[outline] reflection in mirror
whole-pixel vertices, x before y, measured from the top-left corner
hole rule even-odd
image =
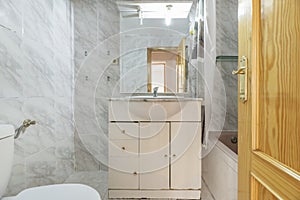
[[[146,93],[153,92],[153,88],[157,86],[159,87],[158,93],[183,93],[187,92],[188,84],[188,66],[185,58],[189,58],[186,46],[190,45],[190,29],[191,23],[190,18],[193,1],[175,1],[164,1],[160,2],[156,1],[123,1],[118,3],[120,14],[120,28],[121,32],[120,45],[120,61],[121,83],[120,88],[122,93]],[[169,58],[156,58],[163,53],[170,52]]]
[[[148,54],[148,59],[147,57],[148,65],[148,92],[152,92],[155,87],[159,87],[158,92],[161,93],[179,93],[186,92],[186,75],[185,50],[185,46],[182,51],[181,46],[177,47],[161,48],[147,48]]]

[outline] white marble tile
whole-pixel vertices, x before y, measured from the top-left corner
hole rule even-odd
[[[227,62],[225,63],[220,63],[216,66],[220,71],[224,82],[226,95],[226,113],[225,122],[223,130],[237,130],[237,126],[238,122],[237,123],[238,115],[238,107],[237,109],[238,101],[238,83],[237,76],[233,75],[232,74],[231,72],[237,68],[238,63],[236,62]]]
[[[11,0],[1,0],[0,3],[0,25],[1,25],[9,29],[13,32],[15,32],[19,35],[23,34],[22,33],[22,21],[23,11],[22,9],[24,5],[24,1],[22,0],[18,1],[18,2]],[[1,29],[3,29],[3,27],[0,28]]]
[[[86,171],[98,171],[100,170],[100,166],[99,161],[97,161],[94,157],[86,148],[82,143],[80,138],[76,131],[75,136],[75,167],[77,172]]]
[[[73,2],[74,10],[74,36],[75,54],[75,58],[80,59],[84,58],[84,52],[86,51],[90,52],[97,44],[97,5],[96,0],[77,0]]]
[[[26,187],[31,187],[43,185],[54,184],[55,182],[56,158],[55,160],[55,147],[51,147],[34,155],[26,159],[26,176]]]
[[[1,86],[0,91],[0,97],[17,97],[23,95],[23,87],[22,82],[23,78],[23,70],[22,65],[24,62],[24,58],[23,54],[18,47],[21,45],[21,38],[7,30],[0,29],[0,72],[1,70],[0,77],[0,82]]]
[[[108,105],[109,103],[108,98],[97,98],[96,101],[96,114],[97,120],[101,130],[100,133],[102,135],[108,135]]]
[[[74,110],[74,119],[75,127],[79,135],[90,134],[94,134],[98,132],[99,132],[100,128],[97,119],[95,106],[96,106],[95,98],[91,98],[88,96],[80,96],[82,97],[78,97],[75,99]]]
[[[217,32],[217,36],[216,38],[217,42],[217,55],[237,55],[238,45],[238,28],[237,30],[238,24],[238,1],[236,0],[217,0],[216,3],[216,20],[217,26],[216,25]]]
[[[116,3],[116,2],[109,0],[99,0],[101,1],[97,1],[97,29],[98,27],[97,33],[97,37],[98,43],[103,41],[113,35],[119,33],[120,22],[120,18],[118,9]]]
[[[18,98],[0,98],[0,109],[1,107],[0,117],[1,121],[5,123],[9,123],[17,127],[21,124],[23,119],[25,119],[25,116],[23,112],[22,113],[22,108],[24,103],[24,99]]]
[[[54,72],[53,51],[49,48],[48,48],[33,40],[23,39],[21,47],[21,51],[24,52],[24,56],[27,62],[22,65],[23,69],[22,75],[23,89],[23,95],[28,97],[35,96],[54,96],[55,92]],[[39,85],[39,87],[35,86]]]
[[[26,184],[25,169],[25,165],[22,163],[14,163],[12,170],[11,178],[7,188],[5,196],[14,196],[26,188]]]
[[[72,24],[70,23],[71,17],[70,8],[71,10],[71,4],[69,0],[53,0],[53,34],[52,39],[53,37],[53,43],[56,48],[55,53],[61,55],[68,56],[66,57],[71,57],[71,44],[72,40],[71,36],[72,32]]]
[[[13,196],[20,192],[22,190],[26,188],[25,169],[25,155],[23,149],[19,147],[16,140],[15,144],[14,155],[14,161],[11,176],[11,178],[9,182],[5,196]]]
[[[50,147],[42,151],[31,156],[26,159],[26,186],[30,187],[48,184],[61,183],[73,173],[74,173],[74,163],[73,159],[74,155],[74,146],[72,138],[68,138],[60,143],[56,143],[55,146]]]
[[[55,177],[55,181],[59,183],[61,183],[65,181],[69,176],[75,172],[75,167],[74,154],[75,156],[74,147],[74,137],[72,136],[73,137],[69,137],[62,141],[58,143],[56,143],[55,150],[56,164]]]
[[[116,97],[120,96],[120,70],[119,65],[113,64],[107,68],[105,69],[99,78],[98,81],[96,88],[96,97],[99,98],[107,98]]]
[[[14,171],[6,194],[15,194],[26,187],[61,182],[74,171],[73,109],[72,105],[73,73],[71,62],[71,29],[70,0],[57,1],[47,0],[36,1],[32,0],[25,1],[21,0],[17,2],[8,0],[2,0],[0,4],[0,24],[9,26],[13,31],[0,28],[0,82],[1,86],[0,93],[0,120],[18,127],[24,119],[29,118],[37,121],[36,125],[28,128],[24,134],[15,141],[15,154]]]
[[[217,55],[238,55],[238,15],[238,0],[228,0],[224,1],[216,0],[216,28],[217,26],[216,38],[217,42],[216,47]],[[237,117],[238,119],[237,112],[238,114],[237,106],[238,96],[237,92],[238,90],[238,86],[237,76],[232,75],[231,72],[237,68],[238,62],[221,62],[216,65],[219,70],[225,87],[226,97],[226,112],[225,121],[224,125],[223,130],[237,130]]]
[[[103,134],[99,133],[95,134],[91,134],[79,135],[80,138],[85,147],[96,160],[106,165],[108,165],[108,137],[102,133]]]
[[[36,1],[34,0],[29,0],[24,3],[23,11],[24,9],[23,20],[23,35],[24,37],[36,42],[40,43],[49,48],[53,48],[53,42],[52,38],[53,32],[53,22],[52,17],[53,5],[53,1],[47,0]]]

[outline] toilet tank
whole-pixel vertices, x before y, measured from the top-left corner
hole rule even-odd
[[[9,181],[11,173],[13,161],[14,145],[14,127],[11,125],[6,125],[0,124],[0,200],[3,195],[5,191]]]

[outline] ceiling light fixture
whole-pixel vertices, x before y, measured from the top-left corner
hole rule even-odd
[[[143,12],[140,8],[138,15],[139,13],[140,25],[143,25],[143,17],[144,19],[143,14]]]
[[[168,5],[166,6],[165,21],[165,22],[168,27],[171,23],[171,11],[172,5]]]

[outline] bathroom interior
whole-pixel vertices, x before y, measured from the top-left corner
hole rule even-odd
[[[13,124],[13,134],[23,124],[16,139],[10,136],[14,143],[11,169],[6,174],[7,184],[0,181],[0,198],[13,197],[31,188],[50,185],[84,184],[91,187],[100,194],[101,199],[118,198],[167,198],[180,199],[229,200],[237,199],[237,177],[238,79],[232,73],[238,66],[238,0],[170,0],[160,1],[150,0],[144,1],[132,0],[117,1],[107,0],[0,0],[0,131],[7,131],[5,124]],[[2,143],[7,137],[7,133],[0,133],[0,149],[6,144]],[[176,145],[180,148],[184,148],[179,156],[174,153],[172,147]],[[143,132],[147,135],[156,134],[148,140],[142,136]],[[0,166],[10,161],[1,159]],[[137,171],[131,171],[135,166],[137,161]],[[183,139],[179,137],[181,133],[185,134]],[[127,136],[120,134],[129,131]],[[187,136],[189,132],[195,135]]]

